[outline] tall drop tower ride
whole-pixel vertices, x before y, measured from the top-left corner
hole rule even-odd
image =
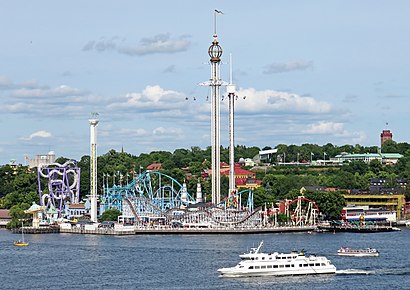
[[[213,42],[207,51],[210,57],[211,69],[211,77],[208,85],[211,86],[212,91],[211,96],[211,124],[212,154],[211,158],[212,166],[211,180],[212,184],[212,204],[217,204],[221,201],[220,188],[220,88],[222,84],[220,77],[220,65],[222,53],[222,49],[217,40],[216,25],[216,18],[217,12],[214,12],[214,19],[215,23],[214,28]]]
[[[91,113],[91,119],[89,119],[90,129],[90,192],[91,214],[90,212],[91,217],[91,221],[97,222],[97,135],[96,126],[98,125],[99,121],[98,117],[98,113]]]

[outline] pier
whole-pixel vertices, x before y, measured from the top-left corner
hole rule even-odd
[[[391,226],[382,225],[360,226],[349,226],[343,225],[339,226],[333,225],[329,225],[331,226],[319,226],[318,228],[321,230],[337,232],[345,232],[366,233],[386,232],[395,231],[400,231],[401,229],[397,227]]]
[[[284,227],[238,228],[181,228],[159,227],[140,227],[104,228],[88,229],[76,227],[60,229],[60,233],[82,234],[105,235],[194,235],[225,234],[229,235],[236,234],[254,234],[277,233],[304,232],[308,232],[316,230],[316,226],[305,226],[301,227],[297,226],[298,227]]]

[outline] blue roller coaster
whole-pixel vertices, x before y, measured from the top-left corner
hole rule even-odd
[[[100,214],[108,209],[115,208],[122,212],[123,216],[133,218],[142,224],[146,224],[155,221],[161,221],[162,224],[192,226],[230,226],[245,223],[254,226],[261,220],[257,213],[261,211],[253,208],[253,192],[247,189],[226,198],[220,203],[215,205],[208,203],[197,202],[187,190],[185,183],[181,185],[177,180],[165,174],[158,172],[151,172],[145,171],[138,175],[130,182],[123,186],[117,179],[120,185],[114,183],[110,188],[106,179],[103,189],[103,194],[100,200]],[[245,203],[242,203],[242,196],[247,196]]]

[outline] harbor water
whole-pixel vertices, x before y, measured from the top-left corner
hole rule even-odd
[[[368,233],[310,233],[223,235],[145,235],[113,236],[70,234],[50,234],[24,235],[31,244],[27,247],[15,247],[12,242],[20,236],[0,228],[0,289],[333,289],[410,289],[410,229],[394,232]],[[287,252],[304,249],[307,254],[323,255],[329,258],[337,268],[336,275],[326,275],[282,277],[222,278],[217,273],[218,268],[236,265],[239,261],[239,255],[258,245],[261,240],[264,240],[263,252]],[[341,246],[355,248],[377,248],[380,252],[380,257],[337,257],[337,251]]]

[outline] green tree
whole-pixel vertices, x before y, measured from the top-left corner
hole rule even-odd
[[[117,221],[119,216],[122,214],[118,209],[112,208],[114,209],[109,209],[103,212],[104,213],[100,216],[100,220],[103,221]]]

